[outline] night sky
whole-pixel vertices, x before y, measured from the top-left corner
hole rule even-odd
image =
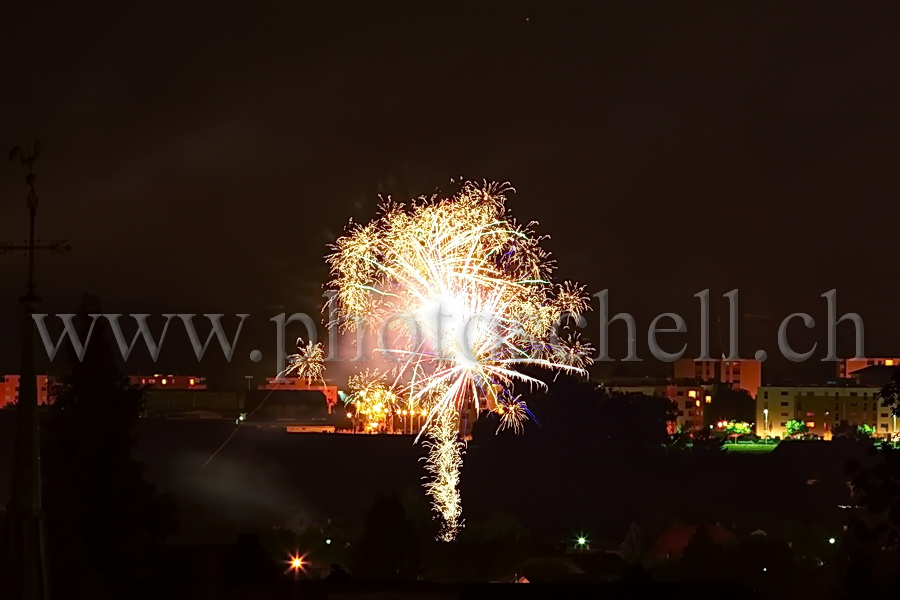
[[[592,8],[548,2],[471,7],[455,3],[301,3],[159,2],[5,3],[0,11],[1,151],[41,138],[39,235],[45,240],[68,237],[74,249],[68,256],[42,257],[37,270],[46,312],[75,312],[85,291],[99,296],[106,312],[251,312],[233,368],[164,352],[160,370],[191,370],[229,380],[274,369],[271,360],[253,366],[246,358],[248,349],[275,345],[270,315],[316,309],[326,275],[323,255],[350,218],[371,218],[380,194],[408,197],[453,189],[451,178],[510,181],[518,190],[508,204],[519,221],[537,220],[563,276],[585,283],[591,293],[609,288],[613,311],[629,311],[638,318],[641,353],[649,359],[643,331],[658,312],[679,312],[694,326],[691,348],[696,352],[698,302],[692,295],[708,287],[715,298],[738,287],[744,317],[741,351],[774,350],[778,323],[791,312],[806,311],[822,322],[825,290],[838,289],[838,311],[858,311],[866,322],[867,354],[900,354],[896,264],[900,151],[899,8],[816,2],[788,7],[750,3],[599,3]],[[18,297],[26,263],[15,255],[0,257],[0,373],[18,370]],[[4,163],[0,173],[0,239],[19,242],[26,233],[24,167]],[[819,340],[816,358],[824,356],[825,330],[805,336],[797,329],[797,349]],[[789,373],[789,363],[775,361],[766,374]],[[798,368],[811,374],[833,369],[816,362]],[[134,368],[153,369],[138,356]]]

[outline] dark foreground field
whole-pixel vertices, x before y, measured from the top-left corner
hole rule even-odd
[[[619,541],[631,522],[656,515],[729,519],[751,512],[763,517],[774,496],[779,496],[776,518],[785,519],[794,510],[808,518],[816,511],[832,509],[841,499],[821,492],[832,485],[839,495],[844,483],[829,480],[829,473],[841,471],[840,459],[814,455],[794,457],[780,451],[762,455],[644,451],[598,450],[587,447],[589,440],[563,440],[535,427],[522,436],[484,432],[468,445],[462,485],[466,518],[481,519],[498,512],[512,513],[534,534],[553,537],[564,530],[590,532],[595,540]],[[334,518],[358,521],[374,497],[381,493],[421,491],[424,449],[407,436],[368,436],[333,434],[286,434],[283,429],[242,425],[237,432],[232,421],[141,420],[137,428],[137,456],[146,463],[148,477],[160,491],[172,492],[179,506],[181,531],[178,537],[184,541],[232,541],[238,532],[280,525],[299,525]],[[7,499],[14,413],[0,411],[0,501]],[[204,462],[234,433],[229,443],[203,468]],[[822,480],[814,486],[806,485],[813,475]]]

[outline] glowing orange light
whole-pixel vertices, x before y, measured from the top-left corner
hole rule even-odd
[[[806,426],[810,428],[814,428],[815,426],[815,422],[811,421],[807,422],[806,421]]]
[[[895,361],[892,359],[888,359],[884,361],[885,366],[893,366]]]
[[[306,564],[302,555],[298,554],[289,554],[289,560],[287,561],[289,566],[289,570],[296,572],[303,570]]]

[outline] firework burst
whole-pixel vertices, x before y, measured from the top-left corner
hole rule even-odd
[[[348,383],[350,393],[345,402],[348,406],[352,406],[356,418],[361,421],[366,432],[373,432],[391,428],[395,418],[400,412],[402,402],[400,397],[389,387],[384,374],[374,370],[367,370],[350,377]]]
[[[393,395],[427,414],[419,434],[428,438],[427,470],[434,478],[425,486],[443,523],[442,539],[453,540],[462,521],[458,482],[470,414],[487,410],[501,413],[501,425],[519,431],[528,411],[522,402],[501,399],[516,381],[543,387],[543,382],[517,369],[524,366],[536,366],[559,372],[583,373],[590,361],[589,347],[576,339],[560,340],[558,332],[567,319],[579,319],[589,302],[581,287],[568,283],[554,285],[548,281],[554,265],[530,226],[518,225],[507,212],[504,185],[467,183],[453,198],[421,198],[406,206],[387,201],[381,208],[380,216],[366,225],[351,224],[346,235],[337,240],[328,259],[332,274],[330,288],[339,326],[345,331],[363,328],[379,334],[380,353],[394,364],[380,384]]]
[[[529,419],[530,413],[525,402],[521,398],[521,396],[512,397],[505,393],[505,397],[499,399],[496,411],[501,419],[496,433],[506,429],[510,429],[519,435],[524,432],[524,422]]]
[[[313,382],[321,382],[324,386],[324,352],[322,344],[310,342],[303,344],[302,340],[298,340],[298,353],[287,357],[287,367],[283,373],[289,375],[293,374],[302,379],[306,380],[307,385],[312,385]]]

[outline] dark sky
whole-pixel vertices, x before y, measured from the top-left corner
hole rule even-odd
[[[449,178],[508,180],[519,190],[508,203],[519,220],[538,220],[564,277],[580,280],[593,292],[609,288],[613,310],[634,313],[643,332],[658,312],[677,311],[696,324],[697,292],[709,287],[714,297],[739,287],[742,312],[768,317],[746,319],[741,349],[774,351],[776,325],[791,311],[824,316],[823,292],[836,287],[840,312],[857,311],[865,318],[868,354],[900,353],[896,256],[900,151],[900,89],[897,38],[900,8],[852,4],[676,3],[516,3],[488,8],[451,3],[160,2],[7,3],[0,10],[1,142],[10,148],[41,137],[39,232],[44,239],[68,236],[75,250],[67,256],[41,259],[39,286],[48,312],[73,312],[85,291],[100,296],[105,309],[123,312],[251,312],[246,336],[274,344],[269,315],[314,308],[326,275],[322,256],[350,217],[369,218],[381,193],[401,198],[451,188]],[[17,370],[18,327],[16,302],[25,261],[1,256],[0,372]],[[20,240],[25,231],[23,168],[8,164],[0,170],[0,239]],[[205,370],[165,351],[163,370]],[[231,375],[272,367],[247,362],[245,345]]]

